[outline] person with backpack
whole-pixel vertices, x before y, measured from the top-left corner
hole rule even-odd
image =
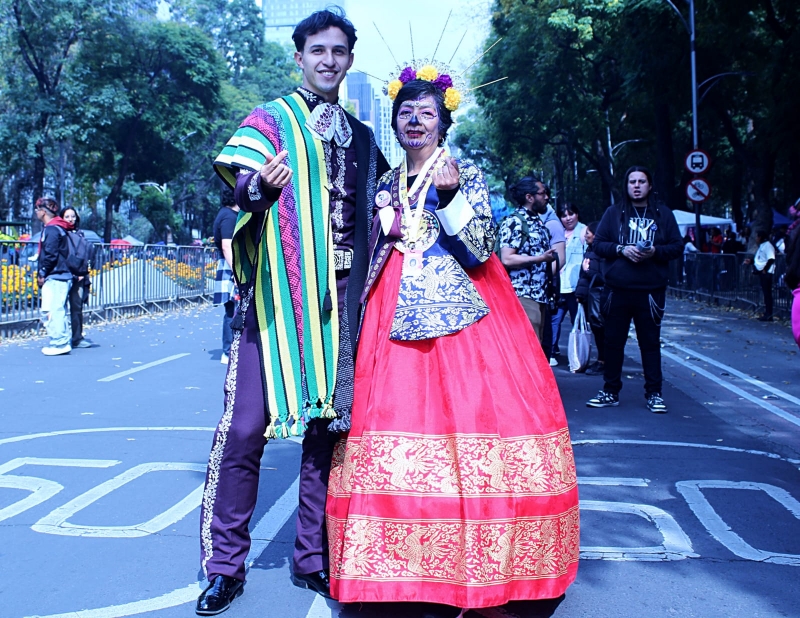
[[[538,338],[542,340],[548,300],[546,290],[548,265],[556,259],[556,249],[551,247],[551,239],[549,231],[539,216],[547,211],[547,200],[542,198],[547,195],[547,189],[541,181],[528,176],[523,178],[510,189],[511,195],[519,207],[500,222],[497,244],[500,260],[509,272],[512,285]]]
[[[71,350],[67,308],[68,297],[73,277],[68,265],[69,253],[67,235],[68,230],[72,229],[72,225],[59,216],[59,208],[57,202],[51,198],[40,198],[36,201],[34,211],[37,218],[44,226],[39,244],[38,265],[38,282],[41,292],[41,317],[50,340],[50,345],[43,348],[42,353],[48,356],[55,356],[69,353]]]
[[[76,262],[78,274],[73,274],[69,295],[71,334],[72,338],[71,343],[72,348],[92,348],[92,343],[83,337],[83,307],[88,301],[89,291],[91,284],[89,273],[90,263],[89,256],[93,247],[80,229],[80,218],[75,208],[69,207],[62,210],[61,217],[74,227],[66,233],[69,248],[68,267],[71,262]]]

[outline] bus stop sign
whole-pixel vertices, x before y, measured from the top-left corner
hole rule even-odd
[[[710,165],[710,157],[705,151],[697,149],[689,152],[685,160],[685,167],[688,172],[692,174],[699,175],[705,173],[708,169]]]

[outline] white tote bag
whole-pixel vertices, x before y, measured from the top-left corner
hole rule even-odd
[[[591,352],[591,332],[585,314],[583,304],[579,303],[575,321],[569,337],[568,350],[568,354],[569,368],[571,372],[583,372],[589,364]]]

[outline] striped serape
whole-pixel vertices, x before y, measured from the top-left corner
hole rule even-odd
[[[256,108],[245,120],[214,162],[216,172],[233,188],[238,170],[259,170],[267,156],[285,150],[289,153],[284,162],[294,171],[292,182],[283,189],[279,201],[266,212],[252,213],[240,212],[233,238],[234,274],[242,292],[253,285],[253,302],[249,310],[255,310],[259,329],[259,343],[269,415],[265,437],[270,438],[302,435],[310,418],[336,418],[333,402],[339,345],[339,323],[328,196],[326,167],[322,143],[304,126],[310,112],[303,98],[296,93]]]

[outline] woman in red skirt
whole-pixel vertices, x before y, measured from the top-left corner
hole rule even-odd
[[[493,254],[494,236],[487,187],[481,171],[470,163],[449,158],[440,146],[452,121],[439,81],[412,78],[395,95],[392,125],[407,156],[403,163],[380,180],[376,201],[373,261],[365,293],[367,301],[357,356],[352,428],[336,449],[329,487],[327,510],[332,596],[342,602],[420,602],[433,603],[426,616],[457,616],[463,608],[497,607],[511,601],[560,597],[576,576],[579,554],[579,516],[576,471],[564,410],[553,374],[501,263]]]

